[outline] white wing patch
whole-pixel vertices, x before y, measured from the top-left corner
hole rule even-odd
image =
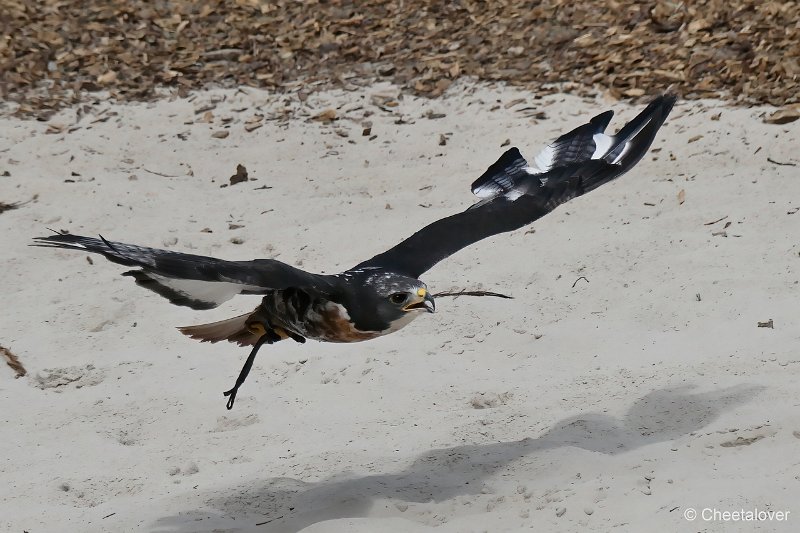
[[[473,194],[480,198],[490,198],[502,193],[503,191],[513,187],[513,183],[508,175],[504,173],[500,174],[495,174],[492,178],[492,180],[478,186],[473,190]]]
[[[187,279],[180,279],[167,277],[147,271],[146,275],[155,282],[176,292],[191,300],[196,300],[217,306],[244,292],[255,293],[263,293],[264,289],[259,287],[230,282],[215,282]]]
[[[552,145],[548,145],[537,154],[533,161],[532,173],[538,174],[547,172],[552,167],[555,155],[555,150]]]
[[[605,154],[609,152],[613,146],[614,138],[610,136],[603,133],[598,133],[593,135],[593,140],[595,144],[595,150],[590,159],[598,159],[602,158]]]

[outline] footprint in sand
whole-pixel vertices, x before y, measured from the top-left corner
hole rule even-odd
[[[73,388],[77,389],[88,386],[93,386],[102,382],[105,377],[105,373],[101,370],[94,367],[94,365],[88,364],[84,366],[75,366],[59,368],[49,368],[41,370],[33,379],[35,386],[43,390],[52,389],[56,392],[60,392],[67,388]]]
[[[260,419],[257,414],[250,414],[243,417],[236,417],[222,416],[218,417],[216,427],[210,430],[210,432],[221,432],[230,431],[249,426],[258,423]]]
[[[499,394],[483,392],[477,394],[472,397],[469,403],[475,409],[480,409],[493,408],[507,404],[513,397],[513,393],[509,392],[504,392]]]

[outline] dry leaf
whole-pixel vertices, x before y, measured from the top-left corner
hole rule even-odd
[[[25,376],[28,372],[26,370],[19,360],[17,356],[8,349],[0,345],[0,353],[6,361],[7,365],[12,368],[15,372],[17,378]]]
[[[231,186],[239,183],[248,181],[248,173],[245,167],[241,164],[237,164],[236,173],[229,178],[230,184]]]
[[[106,85],[111,84],[117,81],[117,73],[113,71],[109,71],[103,74],[102,74],[97,77],[97,83],[101,85]]]
[[[770,124],[783,124],[790,123],[800,118],[800,107],[794,106],[796,107],[789,107],[778,110],[764,118],[764,122]]]

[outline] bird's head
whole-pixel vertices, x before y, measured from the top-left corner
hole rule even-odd
[[[354,294],[355,298],[347,306],[353,319],[360,328],[381,331],[396,331],[424,312],[433,313],[435,309],[434,299],[423,282],[415,278],[384,271],[353,271],[351,279],[355,289]]]
[[[410,313],[422,311],[431,313],[435,312],[435,302],[424,283],[417,280],[412,280],[417,283],[398,283],[390,289],[389,294],[382,294],[391,306],[403,313]]]
[[[374,290],[379,302],[377,311],[387,317],[394,315],[395,317],[402,316],[408,313],[427,312],[431,313],[435,312],[435,303],[425,284],[420,280],[399,275],[382,273],[370,277],[366,283]]]

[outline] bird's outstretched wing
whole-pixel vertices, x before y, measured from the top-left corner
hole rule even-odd
[[[407,275],[417,277],[460,249],[495,234],[512,231],[535,221],[571,199],[590,191],[630,170],[646,153],[676,101],[673,95],[664,95],[657,98],[614,136],[606,135],[604,131],[614,113],[609,111],[595,117],[588,123],[560,137],[538,155],[533,166],[529,165],[517,148],[511,148],[472,185],[473,192],[482,199],[465,211],[432,223],[392,248],[358,265],[354,269],[383,268]]]
[[[101,254],[111,261],[130,267],[139,267],[123,274],[134,278],[137,284],[155,292],[177,305],[198,309],[214,308],[238,294],[264,294],[271,289],[283,289],[289,287],[302,288],[312,293],[325,293],[332,289],[332,277],[309,273],[272,259],[259,259],[251,261],[228,261],[215,258],[144,247],[94,238],[67,234],[57,234],[52,236],[35,238],[35,246],[41,246],[81,250]]]

